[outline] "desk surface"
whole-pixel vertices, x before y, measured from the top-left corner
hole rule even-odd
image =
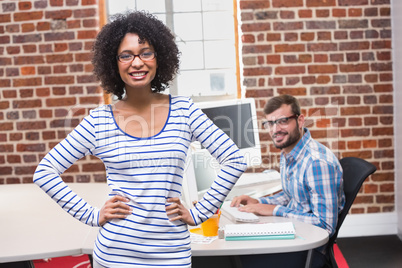
[[[1,215],[0,228],[0,263],[82,254],[91,254],[98,229],[84,224],[78,221],[65,212],[38,187],[32,184],[20,184],[16,185],[0,185],[0,211]],[[192,244],[192,255],[197,256],[210,256],[273,253],[306,250],[323,245],[328,241],[328,233],[324,230],[315,226],[295,221],[297,238],[293,240],[249,241],[227,241],[219,239],[207,245],[201,244]],[[106,199],[110,188],[105,184],[70,183],[70,187],[88,202],[94,206],[101,207]],[[263,217],[262,222],[290,221],[279,217]],[[228,219],[222,216],[221,224],[230,223]]]
[[[308,250],[314,248],[324,245],[328,240],[328,232],[321,228],[305,223],[281,217],[269,217],[260,217],[260,223],[277,222],[285,222],[292,221],[294,224],[296,232],[296,239],[272,240],[233,241],[227,241],[223,239],[218,239],[209,244],[192,244],[192,252],[194,256],[212,256],[235,255],[263,254],[270,253],[280,253],[300,251]],[[232,223],[229,219],[225,217],[223,212],[221,217],[220,226]]]
[[[92,229],[98,229],[86,225],[78,221],[67,213],[36,185],[32,184],[20,184],[16,185],[0,185],[0,211],[1,215],[0,228],[0,262],[7,262],[47,258],[80,254],[82,253],[82,249],[83,239],[86,238]],[[106,184],[69,184],[71,188],[93,205],[101,207],[107,197],[108,190]]]

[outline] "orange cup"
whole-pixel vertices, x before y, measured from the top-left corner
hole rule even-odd
[[[218,214],[215,214],[212,216],[207,220],[201,224],[201,227],[203,235],[206,236],[210,237],[212,236],[216,236],[218,235],[219,223],[221,213],[219,210]]]

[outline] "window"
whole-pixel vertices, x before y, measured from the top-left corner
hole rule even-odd
[[[175,33],[178,46],[182,54],[179,74],[171,86],[170,93],[177,95],[193,96],[193,98],[211,96],[223,96],[235,98],[239,95],[239,83],[237,70],[238,58],[236,54],[237,49],[235,32],[236,28],[234,6],[232,1],[210,0],[137,0],[121,0],[117,1],[107,0],[107,15],[109,16],[129,10],[146,10],[155,15],[162,21]]]

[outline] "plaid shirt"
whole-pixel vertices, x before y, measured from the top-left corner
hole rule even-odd
[[[280,166],[281,181],[283,191],[271,197],[263,197],[259,199],[260,203],[277,205],[273,212],[273,216],[280,216],[297,219],[297,220],[315,225],[328,231],[331,237],[335,231],[338,218],[338,214],[343,208],[345,201],[345,197],[343,189],[342,169],[338,160],[334,154],[326,147],[312,139],[310,132],[305,128],[305,134],[289,154],[281,153]]]

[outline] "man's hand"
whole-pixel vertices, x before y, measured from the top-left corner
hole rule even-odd
[[[240,195],[242,196],[238,196],[234,197],[232,201],[230,206],[233,207],[239,207],[241,205],[258,204],[259,204],[259,201],[256,199],[249,197],[251,196],[245,195]]]
[[[257,214],[255,215],[267,216],[271,216],[273,215],[273,211],[276,206],[277,205],[262,204],[256,199],[249,197],[251,196],[245,195],[240,195],[242,196],[234,197],[231,203],[232,208],[233,207],[238,207],[239,211],[247,212]]]
[[[99,216],[99,223],[102,227],[106,222],[111,220],[114,219],[123,219],[125,218],[132,213],[132,212],[131,208],[126,204],[122,202],[129,202],[129,199],[126,198],[118,195],[115,195],[115,196],[107,200],[102,208],[101,208]]]
[[[167,199],[167,202],[171,203],[173,203],[166,207],[166,212],[168,216],[172,216],[173,217],[169,217],[170,221],[182,220],[184,222],[189,225],[194,226],[195,226],[194,220],[193,219],[188,209],[181,203],[180,198],[176,197],[175,198],[171,198]]]
[[[273,215],[273,211],[276,206],[276,205],[257,203],[259,204],[252,204],[243,206],[238,208],[240,212],[241,211],[246,212],[253,213],[257,215],[266,216],[271,216]]]

